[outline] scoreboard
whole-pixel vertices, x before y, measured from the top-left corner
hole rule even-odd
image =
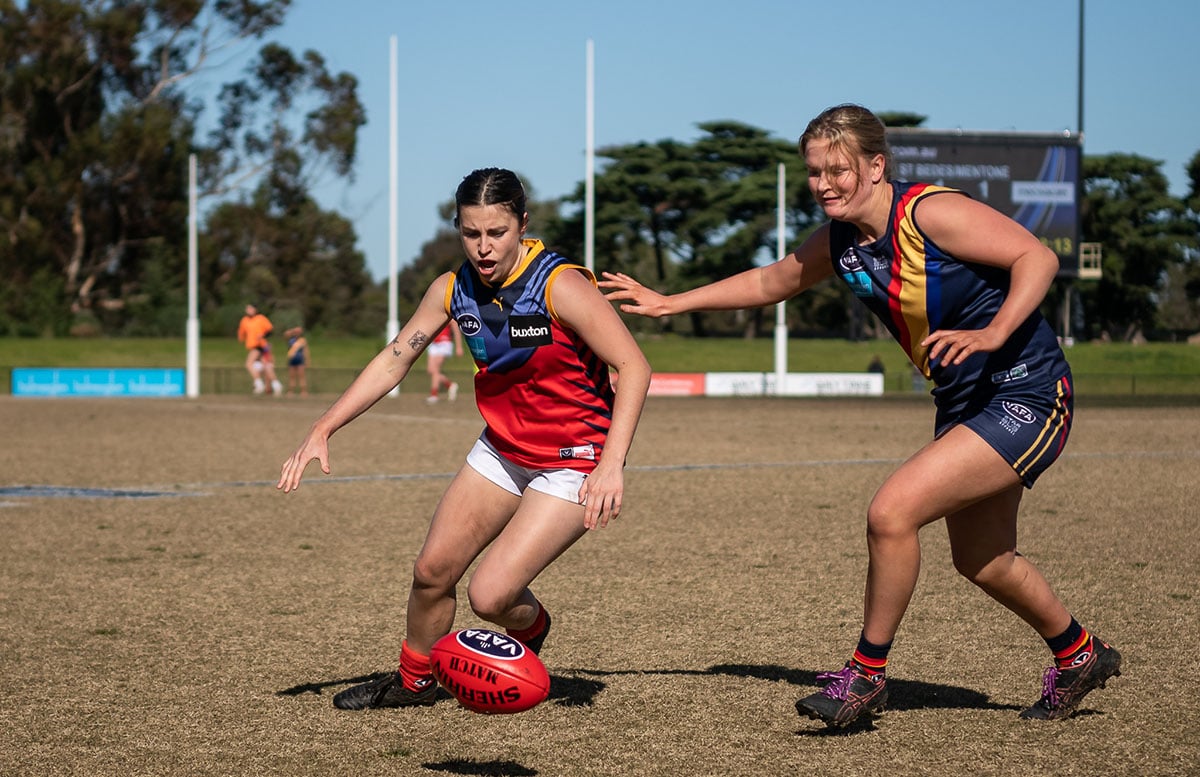
[[[893,155],[894,175],[899,180],[933,183],[960,189],[1022,224],[1058,255],[1060,263],[1059,276],[1073,278],[1079,275],[1079,247],[1082,149],[1080,135],[1070,133],[972,132],[907,128],[887,128],[887,134]]]

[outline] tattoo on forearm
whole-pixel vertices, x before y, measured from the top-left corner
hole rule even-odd
[[[400,344],[400,335],[398,334],[392,339],[391,343],[393,356],[398,357],[401,355]]]
[[[408,344],[413,351],[418,351],[425,346],[429,339],[429,336],[419,330],[408,339]]]

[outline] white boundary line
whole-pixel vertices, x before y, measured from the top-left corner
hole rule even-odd
[[[205,482],[185,484],[111,487],[15,484],[0,487],[0,497],[17,498],[162,498],[208,496],[208,491],[235,488],[275,487],[275,480]],[[627,467],[629,472],[671,472],[832,467],[898,464],[908,457],[898,458],[871,458],[808,460],[777,462],[736,462],[697,464],[638,465]],[[338,484],[368,482],[405,481],[451,479],[457,472],[437,472],[433,473],[404,473],[313,477],[305,480],[304,485]],[[1200,450],[1175,451],[1132,451],[1065,454],[1063,460],[1095,460],[1129,458],[1142,459],[1181,458],[1200,458]],[[35,492],[57,490],[65,493],[59,494],[44,494]],[[5,502],[0,507],[17,506],[17,503]],[[28,494],[18,493],[22,490],[31,490]]]

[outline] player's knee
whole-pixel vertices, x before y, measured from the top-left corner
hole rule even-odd
[[[477,579],[473,579],[468,588],[468,598],[470,606],[475,615],[490,622],[496,622],[501,619],[516,605],[517,595],[498,586],[480,584]]]
[[[868,508],[867,523],[867,531],[869,540],[884,541],[909,536],[919,528],[919,524],[911,512],[902,505],[892,500],[882,499],[877,497]]]
[[[952,550],[952,558],[955,570],[962,576],[980,588],[986,591],[1003,587],[1013,573],[1013,556],[1009,554],[981,556],[975,553]]]
[[[448,565],[429,558],[422,553],[413,564],[413,589],[419,591],[436,591],[443,592],[451,590],[457,585],[458,577]]]

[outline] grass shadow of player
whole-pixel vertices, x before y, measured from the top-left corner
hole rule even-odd
[[[570,669],[570,675],[552,675],[550,699],[557,699],[565,706],[587,706],[594,703],[594,697],[605,687],[604,683],[586,678],[628,675],[723,675],[785,682],[791,685],[818,687],[817,672],[774,665],[730,664],[717,664],[703,670],[673,669],[622,670],[608,671],[585,669]],[[888,678],[889,699],[887,709],[893,711],[924,709],[1022,710],[1021,706],[994,702],[984,693],[968,688],[924,681]]]
[[[427,762],[421,764],[422,768],[432,771],[460,775],[477,775],[481,777],[534,777],[538,774],[537,770],[527,767],[515,762],[505,760],[477,761],[470,759],[453,759],[439,762]]]
[[[358,684],[375,681],[390,676],[395,672],[380,671],[369,674],[323,681],[302,683],[276,691],[275,696],[298,696],[306,694],[310,694],[319,696],[323,695],[326,689],[342,686],[350,687]],[[436,700],[452,699],[451,695],[444,689],[439,688]]]
[[[938,683],[888,677],[888,710],[897,711],[924,709],[969,709],[1002,711],[1007,710],[1023,710],[1023,706],[998,703],[990,700],[987,694],[968,688]],[[817,686],[817,673],[807,670],[792,669],[776,665],[758,665],[724,664],[711,666],[705,673],[736,676],[786,682],[798,686]]]
[[[594,705],[597,697],[608,685],[602,678],[631,675],[732,676],[787,683],[796,686],[818,687],[817,672],[774,665],[740,664],[717,664],[701,670],[683,669],[601,670],[577,668],[561,670],[550,675],[551,682],[547,701],[563,707],[586,707]],[[888,678],[889,700],[887,706],[888,711],[902,711],[922,709],[970,709],[1004,711],[1020,711],[1023,706],[993,702],[986,694],[969,688],[925,681]],[[327,688],[367,682],[387,676],[385,671],[360,676],[299,684],[276,692],[280,696],[297,696],[305,694],[323,695]],[[438,695],[439,700],[452,698],[443,688]],[[852,726],[840,731],[849,732],[857,727]],[[1088,714],[1085,709],[1076,714]]]
[[[606,687],[606,683],[597,680],[574,676],[569,676],[558,674],[550,674],[550,687],[547,701],[563,707],[584,707],[594,705],[596,696]]]
[[[606,687],[605,683],[597,680],[571,676],[551,675],[551,683],[547,700],[564,707],[592,706],[597,695]],[[313,682],[302,683],[277,691],[275,695],[279,696],[324,695],[327,689],[369,682],[388,677],[392,672],[375,672],[370,674]],[[439,688],[438,700],[453,698],[448,691]]]

